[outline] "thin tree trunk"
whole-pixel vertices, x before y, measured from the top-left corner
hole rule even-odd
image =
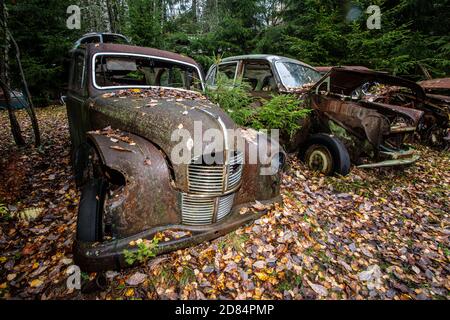
[[[19,146],[23,146],[26,144],[21,131],[20,125],[16,117],[15,112],[11,105],[11,98],[10,93],[8,89],[8,87],[3,80],[0,80],[0,87],[4,94],[6,106],[8,113],[9,118],[11,127],[11,132],[13,136],[15,143]]]
[[[0,74],[0,87],[4,94],[7,109],[11,127],[11,132],[13,136],[15,143],[19,146],[25,145],[25,141],[22,135],[20,125],[16,117],[15,112],[11,105],[11,98],[9,88],[8,66],[9,48],[9,36],[7,30],[7,11],[6,6],[4,0],[0,0],[0,19],[3,23],[1,24],[2,32],[2,40],[4,44],[4,47],[1,53]]]
[[[35,147],[40,146],[41,143],[39,126],[38,121],[36,116],[32,99],[28,86],[22,66],[20,54],[20,50],[15,40],[12,35],[8,32],[11,40],[15,47],[17,64],[19,68],[22,79],[23,85],[28,101],[28,111],[32,125],[35,141]]]

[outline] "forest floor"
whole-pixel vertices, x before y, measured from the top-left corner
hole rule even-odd
[[[158,257],[142,265],[119,272],[107,271],[108,286],[105,291],[86,294],[66,287],[67,269],[73,263],[71,250],[75,232],[78,193],[71,175],[68,126],[64,107],[48,107],[37,111],[42,133],[43,146],[38,149],[18,149],[12,141],[6,111],[0,113],[0,298],[35,299],[320,299],[450,299],[450,154],[417,146],[422,158],[415,164],[407,168],[363,170],[354,168],[348,177],[325,177],[309,171],[294,158],[290,159],[289,168],[283,177],[282,193],[285,207],[272,207],[261,219],[226,236],[213,241]],[[28,141],[32,140],[30,125],[22,110],[18,115]],[[92,279],[95,274],[83,274],[83,280]]]

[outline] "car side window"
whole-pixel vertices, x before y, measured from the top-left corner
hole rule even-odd
[[[71,86],[72,90],[77,91],[81,93],[83,91],[84,87],[85,77],[84,72],[85,74],[85,62],[84,55],[82,54],[77,54],[74,59],[73,66],[73,70],[71,82]]]
[[[215,84],[215,80],[217,68],[217,66],[213,66],[207,76],[206,80],[206,84],[210,86],[214,85]]]
[[[237,62],[232,62],[234,63],[228,63],[220,64],[218,67],[218,75],[220,75],[226,77],[226,79],[234,81],[233,80],[235,79],[237,68]]]
[[[83,44],[96,43],[100,43],[101,41],[99,36],[94,36],[90,37],[87,37],[81,40],[80,44],[83,45]]]
[[[247,82],[250,86],[252,91],[263,91],[267,92],[276,91],[277,87],[275,79],[269,62],[259,61],[245,63],[244,68],[243,77],[243,81]]]

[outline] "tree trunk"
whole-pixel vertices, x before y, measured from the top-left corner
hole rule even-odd
[[[11,127],[11,132],[13,136],[15,143],[19,146],[25,145],[25,141],[22,135],[20,125],[16,117],[15,112],[11,105],[11,97],[9,87],[8,67],[9,47],[9,37],[7,27],[7,11],[6,6],[4,0],[0,0],[0,15],[2,35],[1,40],[4,46],[2,51],[0,55],[1,59],[0,68],[0,87],[4,94],[7,109]]]
[[[15,47],[17,64],[19,68],[26,96],[28,101],[28,105],[27,110],[29,114],[32,125],[35,141],[35,147],[40,146],[41,143],[39,126],[35,112],[34,107],[31,96],[25,76],[21,62],[20,54],[20,50],[15,40],[9,32],[10,41],[11,40]]]
[[[191,7],[193,17],[193,21],[196,23],[198,20],[198,15],[197,17],[198,9],[198,5],[197,0],[192,0],[192,9]]]

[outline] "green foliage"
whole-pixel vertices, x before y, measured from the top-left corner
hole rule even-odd
[[[251,126],[257,130],[264,129],[280,129],[282,136],[292,137],[295,133],[295,132],[301,128],[301,120],[307,117],[312,110],[304,108],[302,99],[301,101],[297,95],[274,95],[270,100],[266,101],[258,111],[253,120]]]
[[[137,243],[137,250],[135,251],[124,250],[123,253],[125,258],[125,262],[129,265],[132,265],[137,262],[139,263],[143,263],[156,256],[158,247],[159,240],[157,238],[153,238],[151,241],[147,240],[142,240]]]
[[[249,94],[249,87],[246,83],[240,82],[235,84],[233,80],[227,79],[224,75],[219,74],[214,88],[212,89],[208,88],[206,93],[210,100],[216,103],[229,114],[236,123],[242,126],[249,126],[251,117],[255,114],[256,110],[251,108],[250,106],[253,101],[252,97]]]
[[[258,53],[277,54],[298,59],[316,66],[343,65],[363,65],[374,69],[386,71],[415,80],[423,79],[427,73],[434,77],[444,77],[450,75],[450,24],[444,22],[450,20],[450,1],[382,0],[325,1],[309,0],[233,0],[225,1],[207,0],[203,1],[121,0],[100,1],[94,0],[47,0],[44,6],[42,0],[8,2],[9,26],[21,49],[23,63],[32,94],[39,104],[44,104],[64,93],[68,77],[68,51],[79,36],[86,32],[118,31],[131,38],[134,44],[168,50],[193,57],[206,71],[213,62],[210,57],[220,54],[225,57],[240,54]],[[69,30],[66,26],[66,8],[72,4],[82,5],[82,30]],[[381,30],[369,30],[366,25],[368,5],[380,5],[382,15]],[[252,110],[238,108],[234,116],[245,123],[252,114]],[[14,63],[11,67],[13,86],[19,87],[18,75]],[[357,13],[350,17],[349,12]]]
[[[210,99],[224,109],[237,124],[247,127],[251,127],[257,130],[272,129],[279,129],[282,136],[291,137],[297,130],[301,128],[301,120],[308,116],[311,110],[304,108],[303,103],[297,96],[290,94],[274,95],[269,101],[263,100],[261,106],[251,106],[256,102],[249,94],[250,86],[241,80],[236,83],[219,74],[216,85],[213,89],[207,88],[207,94]]]

